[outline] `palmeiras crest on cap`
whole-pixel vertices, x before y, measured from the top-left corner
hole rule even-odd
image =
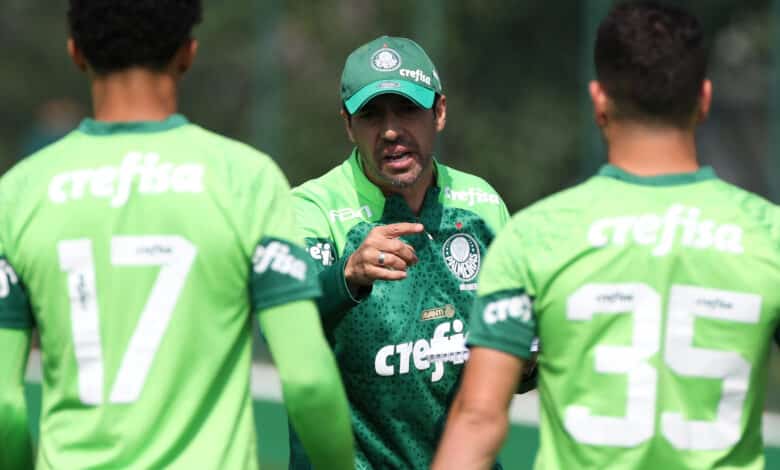
[[[390,72],[399,69],[402,63],[401,56],[394,50],[386,46],[378,50],[372,55],[370,60],[372,68],[377,71],[384,72]]]
[[[412,39],[383,35],[357,48],[347,57],[341,79],[341,99],[347,112],[351,115],[358,111],[369,101],[379,95],[390,93],[400,95],[410,100],[422,108],[432,109],[436,95],[442,92],[439,76],[433,63],[424,50]]]
[[[447,239],[444,243],[442,249],[442,255],[446,264],[449,269],[456,277],[465,282],[471,281],[477,277],[481,262],[481,256],[478,244],[472,236],[464,233],[456,233]]]

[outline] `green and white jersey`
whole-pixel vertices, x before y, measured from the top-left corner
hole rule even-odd
[[[447,407],[463,364],[432,363],[428,357],[433,340],[463,341],[477,285],[476,281],[486,249],[496,233],[510,218],[502,200],[484,180],[436,163],[436,185],[429,189],[419,216],[413,214],[403,198],[397,195],[386,197],[363,173],[358,155],[355,150],[349,159],[320,178],[312,180],[293,190],[296,212],[310,254],[321,269],[323,296],[319,304],[327,337],[334,348],[350,403],[356,439],[358,468],[405,469],[427,468],[432,460]],[[350,254],[359,247],[371,229],[377,226],[399,222],[420,222],[427,232],[401,238],[415,249],[419,262],[408,270],[408,277],[401,281],[376,281],[369,295],[360,302],[351,298],[344,281],[344,266]],[[302,457],[293,445],[292,466],[300,469]]]
[[[0,328],[39,328],[43,368],[43,398],[37,468],[244,469],[257,467],[254,426],[249,389],[251,313],[257,310],[319,295],[316,275],[303,248],[291,243],[295,229],[292,201],[285,177],[268,157],[244,145],[212,133],[175,114],[164,122],[100,123],[89,119],[60,141],[25,160],[0,179],[0,283]]]
[[[532,336],[537,332],[541,341],[539,388],[542,407],[540,448],[536,463],[537,469],[708,469],[723,468],[762,469],[764,464],[761,424],[770,348],[780,317],[780,209],[761,198],[717,179],[709,167],[693,173],[641,178],[607,165],[598,175],[576,187],[553,196],[517,214],[491,247],[482,272],[469,345],[493,348],[527,359]]]

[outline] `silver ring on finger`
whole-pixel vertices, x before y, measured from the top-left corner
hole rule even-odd
[[[384,252],[380,250],[378,254],[377,262],[379,266],[384,266],[385,264],[385,254]]]

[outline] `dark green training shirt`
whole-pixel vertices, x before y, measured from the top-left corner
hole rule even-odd
[[[436,163],[436,184],[428,190],[421,212],[417,217],[400,196],[385,196],[363,173],[357,150],[349,159],[323,176],[294,189],[294,205],[308,250],[320,269],[323,296],[319,304],[327,336],[335,351],[350,402],[357,447],[357,468],[407,469],[428,467],[435,451],[445,414],[463,364],[429,362],[428,356],[433,339],[462,340],[465,334],[483,257],[495,234],[510,218],[505,205],[493,188],[482,179]],[[368,295],[355,300],[347,290],[343,272],[346,261],[375,226],[398,222],[418,222],[424,225],[425,233],[403,237],[415,250],[420,262],[408,269],[408,277],[401,281],[377,281]],[[306,468],[305,458],[292,442],[291,468]]]

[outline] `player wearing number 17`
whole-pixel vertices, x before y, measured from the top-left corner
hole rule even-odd
[[[62,140],[25,160],[0,180],[0,443],[0,469],[32,468],[23,393],[23,372],[33,326],[40,331],[43,373],[43,396],[37,469],[252,469],[258,466],[249,384],[251,323],[256,313],[279,371],[290,419],[318,468],[353,469],[354,451],[346,399],[333,356],[324,338],[313,299],[320,293],[316,275],[303,248],[291,242],[296,236],[288,183],[270,158],[242,144],[204,130],[176,114],[178,81],[191,64],[197,47],[190,30],[201,18],[199,0],[71,0],[68,15],[71,37],[67,44],[74,63],[89,74],[95,114]]]
[[[688,12],[654,3],[633,3],[616,6],[599,27],[595,51],[597,79],[589,85],[596,119],[607,141],[609,164],[585,183],[546,199],[517,214],[492,244],[482,271],[470,335],[471,356],[433,468],[487,469],[499,447],[507,428],[506,411],[535,332],[540,336],[539,387],[542,408],[536,469],[760,469],[765,467],[761,431],[769,349],[780,319],[780,208],[756,196],[717,179],[712,169],[698,165],[693,129],[708,113],[713,85],[705,79],[706,53],[699,24]]]

